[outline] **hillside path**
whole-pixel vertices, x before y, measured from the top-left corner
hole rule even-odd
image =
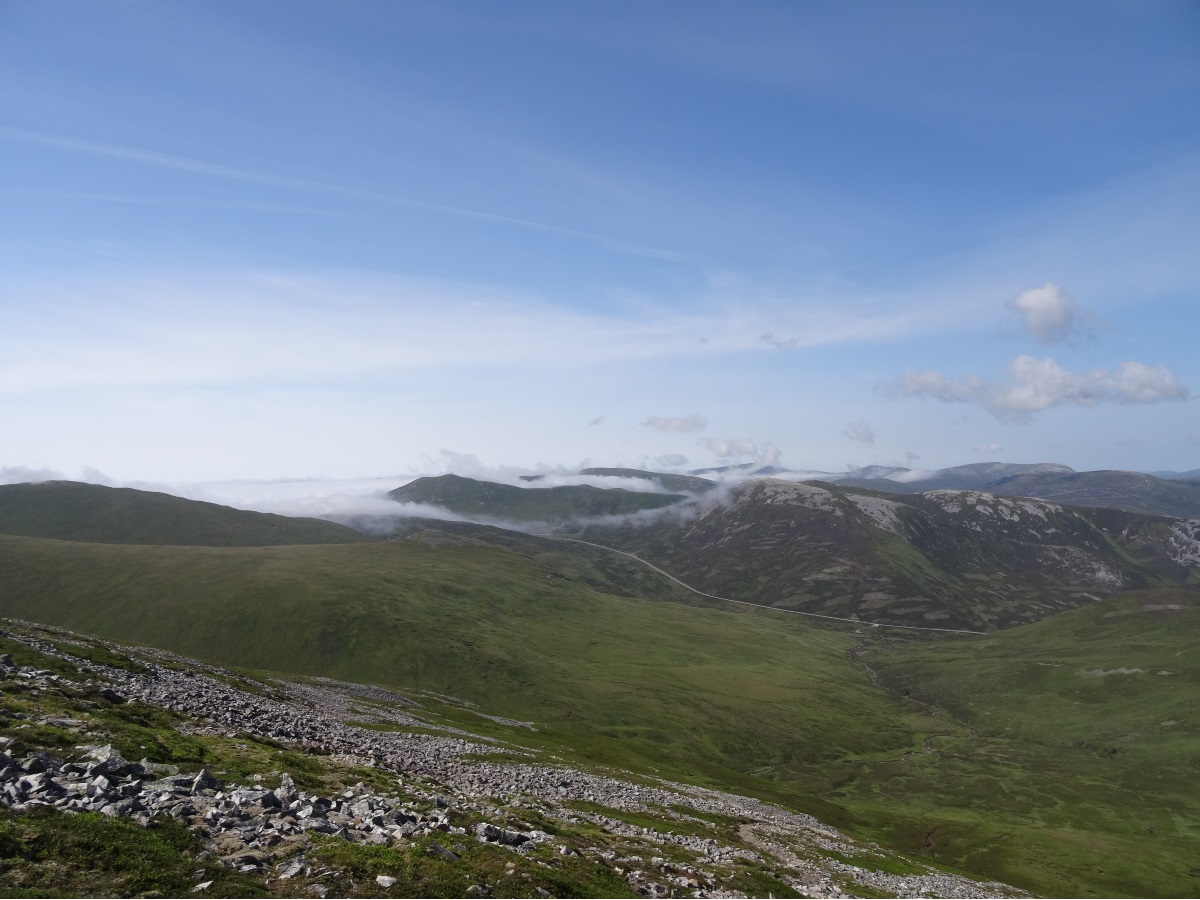
[[[695,594],[720,601],[779,612],[842,622],[875,628],[891,628],[960,634],[983,635],[987,633],[969,630],[878,623],[775,607],[710,594],[696,589],[655,565],[632,553],[592,542],[546,534],[541,535],[556,540],[578,543],[626,556],[639,562]]]

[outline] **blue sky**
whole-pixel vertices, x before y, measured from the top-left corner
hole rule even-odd
[[[1200,465],[1200,252],[1200,7],[1193,3],[557,3],[7,2],[0,16],[0,466],[102,471],[119,481],[362,476],[444,469],[466,453],[491,466],[630,465],[688,467],[758,460],[829,470],[874,463],[935,467],[987,460],[1064,462],[1077,468],[1191,469]]]

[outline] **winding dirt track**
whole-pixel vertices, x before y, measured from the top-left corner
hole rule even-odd
[[[700,591],[667,572],[635,554],[591,542],[547,534],[540,535],[562,541],[578,543],[626,556],[639,562],[690,591],[701,596],[725,602],[761,609],[847,623],[876,628],[889,628],[961,634],[985,635],[985,632],[966,630],[866,622],[859,620],[768,606],[719,596]]]

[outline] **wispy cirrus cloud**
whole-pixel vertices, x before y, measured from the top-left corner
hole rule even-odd
[[[21,128],[0,125],[0,138],[53,148],[69,152],[120,160],[135,164],[213,178],[254,184],[286,190],[335,196],[408,207],[441,214],[550,233],[604,247],[615,252],[682,263],[696,263],[692,255],[669,249],[639,245],[610,236],[524,218],[378,191],[368,190],[321,180],[275,174],[141,148]]]
[[[979,406],[1002,420],[1025,420],[1033,414],[1062,405],[1094,406],[1107,403],[1144,404],[1188,399],[1189,391],[1171,370],[1162,365],[1152,367],[1138,362],[1122,362],[1115,370],[1095,369],[1085,372],[1072,372],[1061,367],[1051,358],[1038,359],[1024,355],[1012,360],[1007,380],[992,383],[974,375],[955,380],[936,370],[918,371],[914,369],[881,386],[883,393],[892,398],[921,397],[949,403],[964,403]]]
[[[778,318],[778,310],[705,304],[686,311],[645,307],[608,312],[557,306],[529,293],[477,284],[355,272],[233,271],[182,271],[156,276],[112,274],[0,279],[7,300],[4,328],[0,330],[0,395],[67,389],[197,387],[305,382],[330,385],[456,368],[569,369],[639,360],[661,360],[771,350],[759,340],[765,320]],[[795,314],[805,321],[806,347],[873,341],[896,324],[891,312],[876,318],[822,309]],[[658,416],[646,421],[659,430],[697,430],[701,416]]]

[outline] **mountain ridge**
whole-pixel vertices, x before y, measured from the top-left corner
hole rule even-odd
[[[64,481],[0,485],[0,533],[77,541],[124,544],[166,544],[184,546],[267,546],[293,544],[358,543],[369,539],[353,529],[321,519],[301,518],[250,511],[158,492]]]
[[[599,488],[588,485],[563,485],[547,488],[521,487],[449,474],[421,478],[388,492],[388,497],[398,502],[416,503],[440,507],[458,515],[481,517],[496,521],[561,523],[578,519],[622,515],[667,507],[686,499],[684,495],[632,491],[621,488]]]
[[[994,463],[984,463],[949,468],[909,478],[903,476],[916,470],[904,470],[892,473],[892,477],[876,477],[864,470],[828,479],[840,484],[897,493],[919,493],[939,489],[977,490],[1010,497],[1028,497],[1049,500],[1072,506],[1108,507],[1143,513],[1181,517],[1200,517],[1200,486],[1183,479],[1163,479],[1147,473],[1118,470],[1100,470],[1081,472],[1056,464],[1021,465]]]
[[[716,502],[690,504],[691,516],[674,515],[632,528],[591,524],[578,531],[579,538],[634,553],[704,592],[748,602],[878,623],[980,630],[1019,625],[1124,589],[1200,582],[1200,524],[1109,509],[1076,509],[1033,498],[1006,498],[975,491],[934,490],[920,494],[891,494],[840,484],[755,478],[741,483]]]

